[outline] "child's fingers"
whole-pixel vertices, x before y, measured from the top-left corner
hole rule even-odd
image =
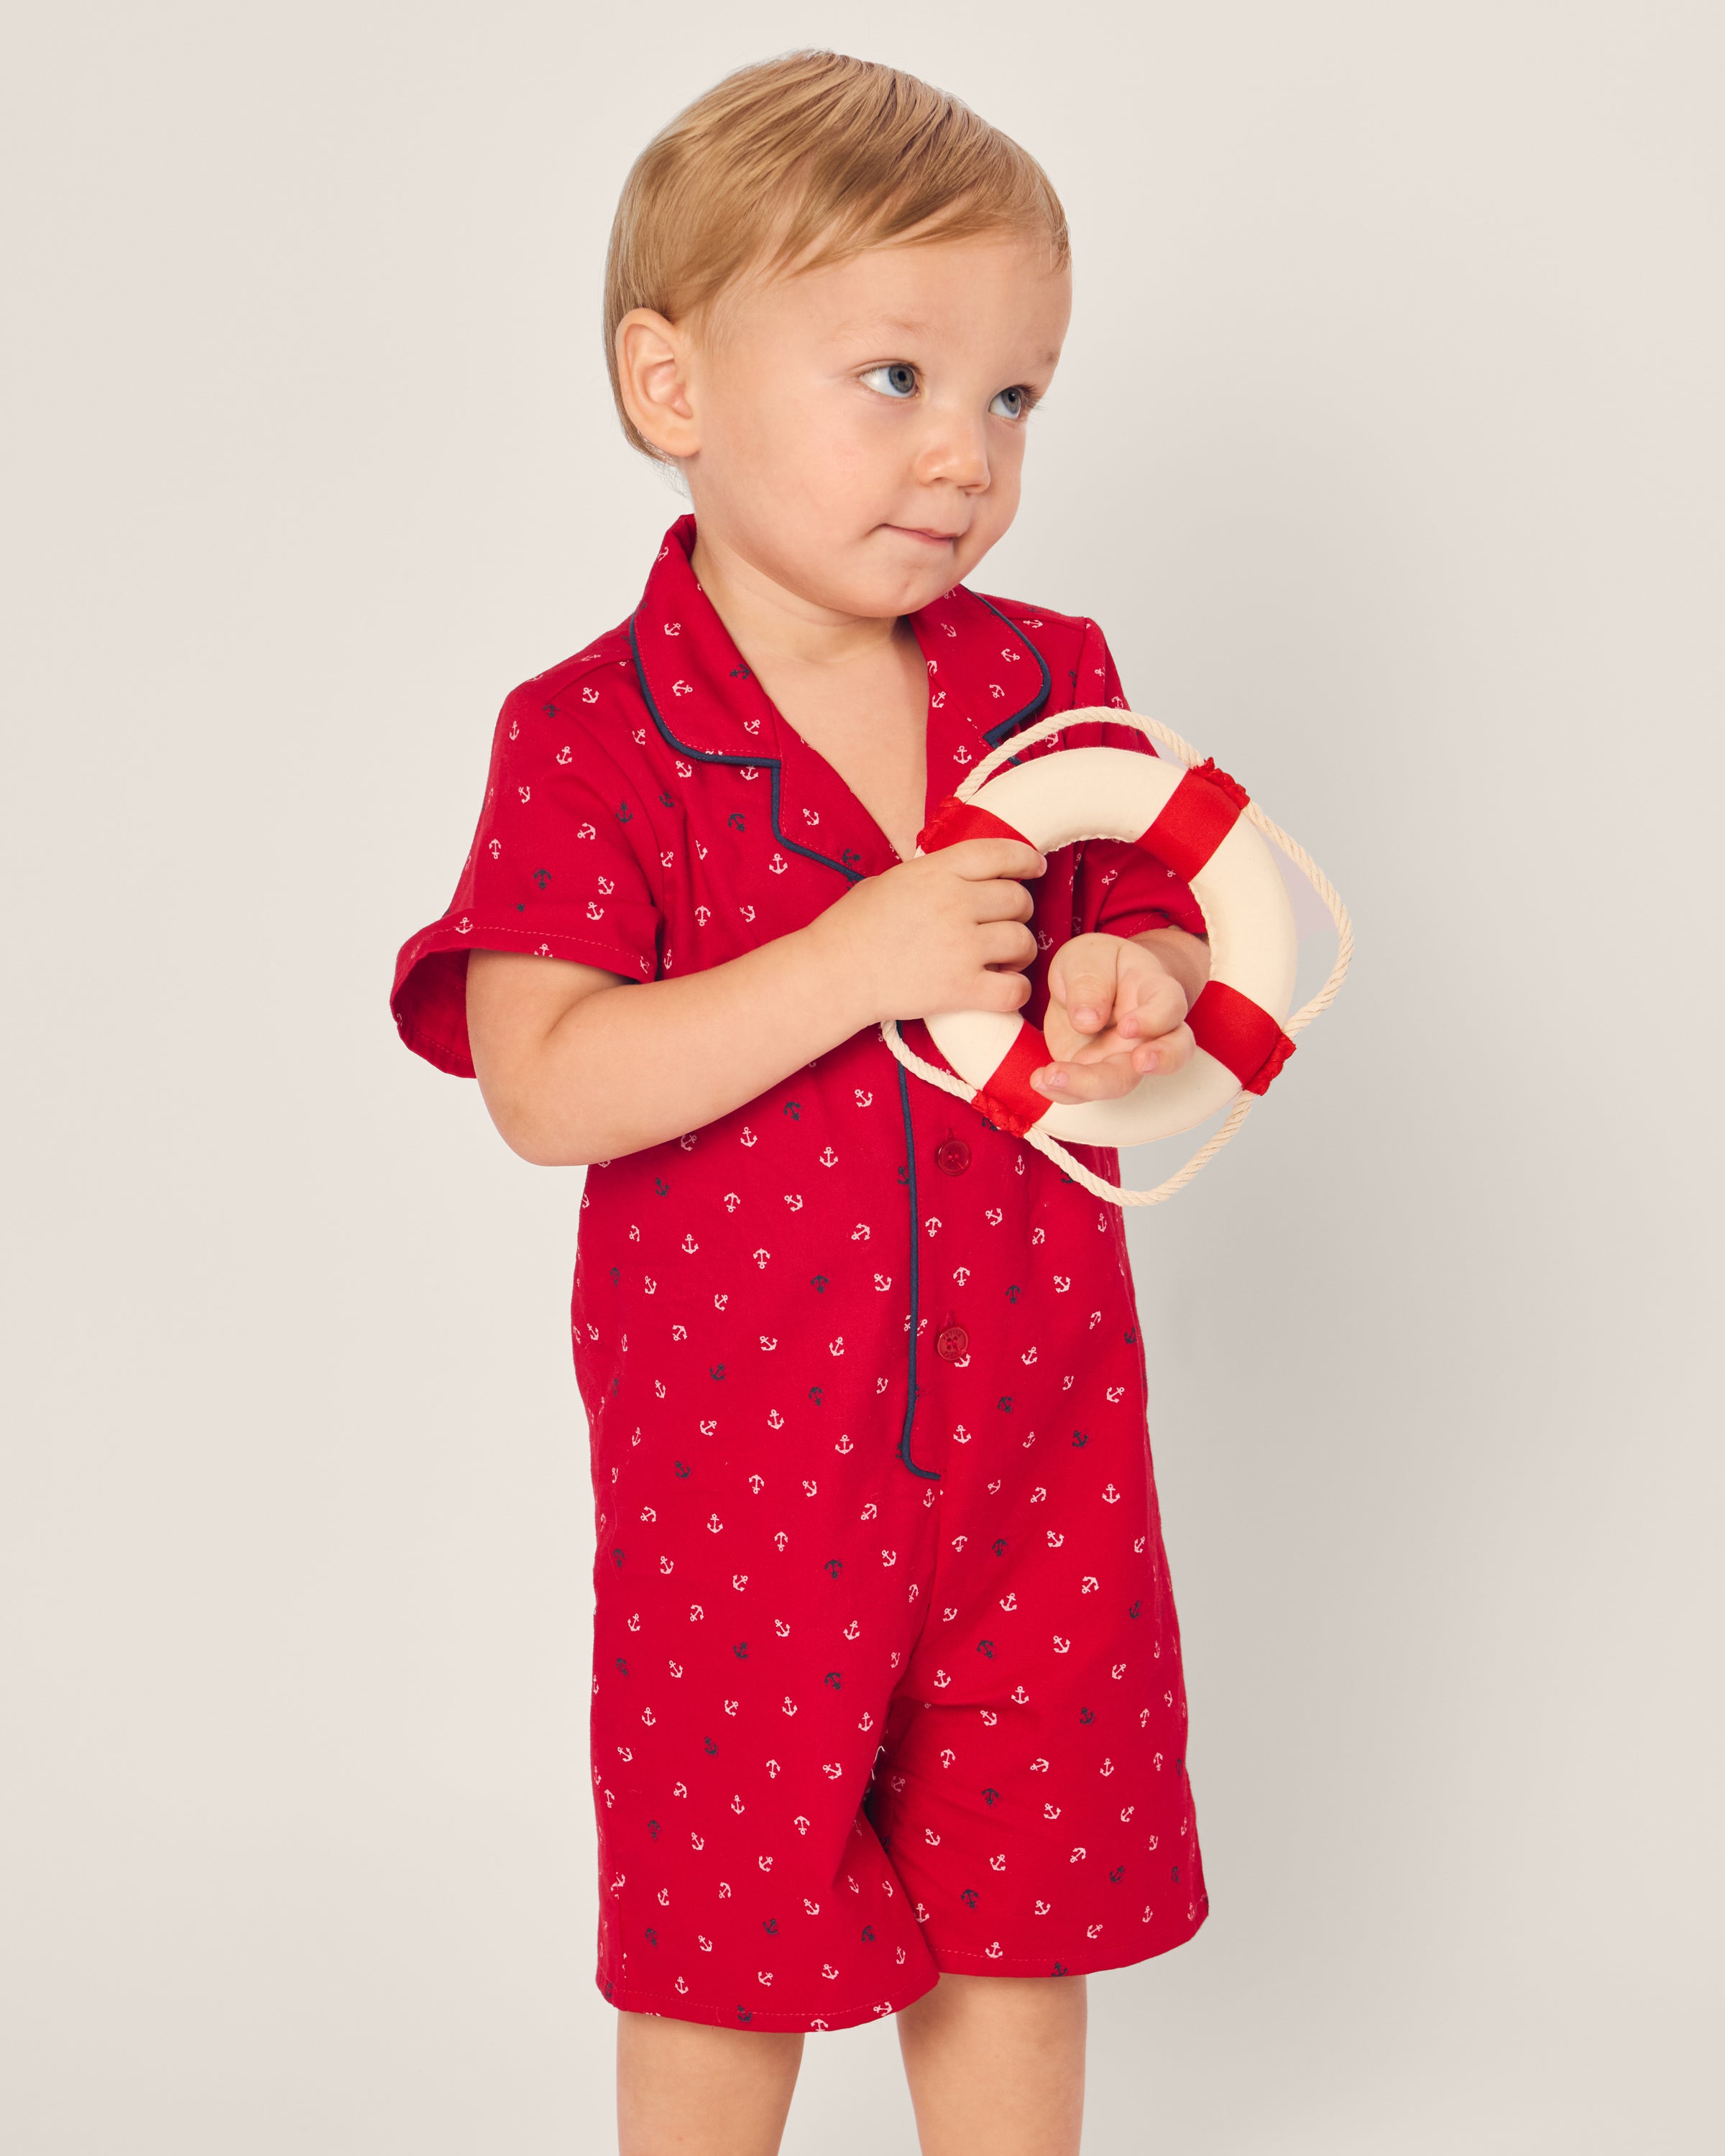
[[[1142,1075],[1133,1066],[1132,1055],[1122,1053],[1106,1055],[1096,1060],[1053,1062],[1032,1072],[1031,1084],[1048,1096],[1059,1101],[1082,1101],[1117,1097],[1132,1091]]]
[[[1187,1065],[1196,1047],[1190,1027],[1183,1023],[1147,1040],[1127,1040],[1131,1062],[1137,1076],[1168,1075]]]
[[[1111,955],[1105,952],[1073,956],[1070,944],[1058,953],[1049,978],[1050,994],[1063,1006],[1069,1022],[1080,1034],[1096,1034],[1108,1024],[1116,1008],[1117,975]]]
[[[1173,1032],[1183,1024],[1187,1012],[1186,998],[1179,984],[1161,966],[1122,968],[1116,1008],[1116,1026],[1125,1039],[1148,1040]]]
[[[966,884],[973,901],[975,918],[980,922],[1005,920],[1026,921],[1034,915],[1034,899],[1024,883],[1007,877]]]
[[[1010,919],[979,923],[978,945],[983,965],[1023,968],[1031,964],[1036,957],[1038,947],[1034,934],[1024,921]]]
[[[1070,1059],[1056,1059],[1033,1075],[1033,1083],[1051,1097],[1076,1100],[1112,1097],[1131,1090],[1142,1077],[1170,1075],[1189,1064],[1196,1045],[1189,1027],[1183,1024],[1148,1040],[1124,1038],[1117,1027],[1077,1050]],[[1102,1091],[1090,1090],[1093,1073],[1109,1074]]]
[[[961,840],[931,857],[947,864],[955,872],[972,880],[983,880],[998,878],[1020,879],[1041,875],[1047,867],[1045,855],[1025,840],[993,836]]]

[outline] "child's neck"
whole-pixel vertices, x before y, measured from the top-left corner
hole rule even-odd
[[[809,599],[766,575],[717,534],[711,537],[699,526],[691,562],[696,578],[736,644],[752,664],[765,669],[773,659],[797,667],[846,667],[882,659],[896,638],[897,617],[878,619],[842,614]]]
[[[865,808],[901,859],[909,859],[925,814],[927,680],[925,663],[907,618],[851,618],[825,609],[778,584],[721,542],[709,544],[698,531],[691,562],[697,579],[777,711],[835,770]]]

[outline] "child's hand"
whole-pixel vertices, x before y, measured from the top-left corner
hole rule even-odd
[[[1026,841],[993,837],[963,840],[926,856],[913,858],[854,886],[810,926],[825,943],[846,993],[859,998],[863,1023],[885,1019],[921,1019],[933,1013],[970,1009],[1014,1013],[1029,996],[1029,982],[1022,970],[1037,956],[1037,940],[1029,927],[1034,903],[1020,880],[1041,875],[1045,858]]]
[[[1124,1096],[1147,1073],[1167,1075],[1185,1065],[1195,1045],[1186,1020],[1189,990],[1156,952],[1135,941],[1101,932],[1075,937],[1060,948],[1048,970],[1049,1000],[1043,1032],[1054,1060],[1032,1074],[1032,1084],[1053,1100],[1081,1101]]]

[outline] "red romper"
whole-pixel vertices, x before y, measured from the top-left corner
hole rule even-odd
[[[572,1306],[575,1370],[588,1420],[597,1530],[591,1748],[599,1851],[598,1987],[616,2007],[752,2030],[834,2030],[906,2006],[947,1970],[1024,1976],[1084,1973],[1137,1963],[1186,1941],[1208,1910],[1185,1763],[1187,1709],[1147,1430],[1147,1376],[1121,1210],[1088,1194],[1045,1156],[902,1070],[872,1025],[726,1116],[586,1173]],[[465,954],[473,947],[539,952],[649,981],[713,966],[808,923],[854,883],[898,858],[838,773],[776,712],[693,578],[688,516],[669,531],[634,617],[506,698],[474,845],[449,911],[401,951],[392,1004],[405,1043],[447,1072],[473,1074],[464,1015]],[[1096,624],[956,588],[910,618],[929,669],[927,814],[993,746],[1040,713],[1124,700]],[[1138,849],[1095,840],[1053,855],[1037,880],[1032,1019],[1042,1016],[1050,951],[1076,932],[1204,924],[1189,889]],[[1149,752],[1140,734],[1091,721],[1046,746],[1108,741]],[[1119,1180],[1113,1152],[1077,1147],[1096,1173]],[[910,1045],[942,1062],[923,1026],[910,1024]]]

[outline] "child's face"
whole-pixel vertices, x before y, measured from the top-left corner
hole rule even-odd
[[[963,579],[1006,531],[1017,511],[1029,410],[1052,379],[1070,313],[1070,274],[1050,268],[1045,242],[1010,234],[874,249],[824,270],[747,288],[728,299],[711,337],[689,341],[683,379],[692,447],[680,454],[701,532],[809,605],[845,616],[882,619],[918,609]]]

